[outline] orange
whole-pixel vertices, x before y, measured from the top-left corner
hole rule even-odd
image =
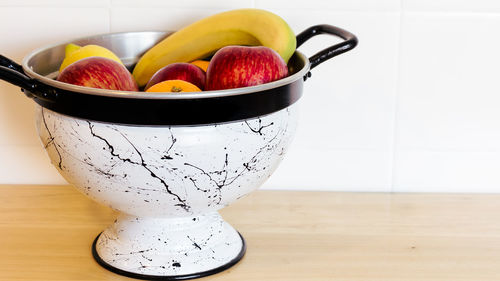
[[[191,64],[193,64],[199,67],[204,71],[206,72],[209,64],[209,61],[199,60],[194,60],[196,61],[192,61]]]
[[[195,85],[186,81],[182,80],[167,80],[162,82],[155,84],[147,89],[146,92],[198,92],[202,90]]]

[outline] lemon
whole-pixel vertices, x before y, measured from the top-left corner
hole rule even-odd
[[[67,45],[66,44],[65,51],[65,57],[67,57],[72,53],[77,50],[81,48],[81,46],[71,43]]]
[[[81,47],[75,44],[68,44],[65,49],[65,54],[66,52],[65,58],[62,63],[58,72],[62,72],[62,70],[72,63],[84,58],[91,57],[95,56],[108,58],[116,61],[123,65],[120,59],[111,51],[101,46],[95,45],[88,45]]]

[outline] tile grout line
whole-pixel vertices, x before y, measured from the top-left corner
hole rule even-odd
[[[398,43],[397,56],[396,67],[395,96],[393,101],[394,103],[394,115],[393,124],[392,151],[391,175],[390,186],[390,191],[391,193],[395,192],[395,188],[396,174],[398,169],[397,164],[397,160],[399,139],[398,132],[399,102],[400,97],[401,93],[401,66],[402,43],[403,37],[402,35],[404,11],[403,6],[403,0],[400,0],[399,32],[398,37]]]

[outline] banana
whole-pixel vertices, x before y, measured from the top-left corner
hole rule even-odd
[[[140,87],[144,86],[157,70],[171,63],[180,62],[188,62],[203,58],[211,55],[224,46],[232,45],[265,46],[273,49],[280,54],[287,63],[294,52],[296,47],[296,38],[288,24],[280,17],[270,12],[259,9],[239,9],[216,14],[193,23],[167,37],[147,51],[140,59],[133,70],[133,75]]]

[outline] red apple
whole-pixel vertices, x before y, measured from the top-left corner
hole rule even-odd
[[[168,80],[182,80],[190,83],[196,85],[199,89],[203,90],[205,87],[205,74],[203,70],[197,66],[189,63],[173,63],[164,67],[159,70],[154,74],[146,85],[145,90],[154,85],[161,82]]]
[[[262,46],[255,47],[239,46],[226,46],[217,51],[212,58],[207,70],[207,81],[206,90],[217,90],[252,86],[270,82],[286,77],[288,74],[288,69],[286,64],[281,56],[277,52],[270,48]]]
[[[111,59],[102,57],[86,57],[88,58],[81,59],[69,65],[58,75],[57,80],[63,82],[76,85],[88,87],[114,90],[131,91],[138,91],[138,87],[136,82],[131,74],[125,66]]]

